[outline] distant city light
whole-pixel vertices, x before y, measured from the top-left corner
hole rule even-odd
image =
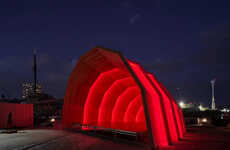
[[[179,106],[182,108],[184,108],[185,105],[183,101],[181,101],[180,103],[179,101]]]
[[[202,125],[208,123],[208,119],[206,118],[197,118],[198,124],[198,125]]]
[[[203,111],[203,106],[202,105],[198,105],[200,106],[198,107],[200,111]]]
[[[53,118],[49,121],[54,122],[55,122],[55,119]]]
[[[22,98],[25,99],[33,95],[34,93],[34,89],[33,91],[34,84],[32,83],[26,82],[22,84]],[[42,94],[42,88],[40,84],[36,84],[36,94]]]
[[[222,113],[221,115],[221,119],[224,119],[224,115]]]
[[[209,109],[206,107],[201,106],[203,105],[199,105],[199,107],[198,107],[200,111],[205,111]]]
[[[204,123],[208,122],[207,121],[207,118],[203,118],[202,121]]]
[[[225,108],[224,108],[220,111],[223,112],[230,112],[230,110]]]

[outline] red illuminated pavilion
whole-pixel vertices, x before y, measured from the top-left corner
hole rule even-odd
[[[137,132],[148,132],[148,134],[153,147],[166,146],[177,142],[181,137],[182,139],[185,132],[185,127],[182,112],[175,101],[163,85],[158,81],[154,75],[145,71],[139,64],[124,57],[120,52],[114,51],[100,47],[96,47],[83,56],[81,56],[72,73],[69,80],[64,102],[63,117],[63,128],[71,128],[75,124],[79,124],[114,129]]]

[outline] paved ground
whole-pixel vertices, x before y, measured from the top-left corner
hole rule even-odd
[[[170,146],[166,148],[162,148],[162,150],[230,150],[230,128],[225,128],[205,127],[194,127],[188,129],[188,132],[182,140],[176,144],[172,146]]]
[[[100,138],[86,135],[78,133],[69,132],[58,130],[46,130],[42,129],[44,130],[25,130],[15,134],[0,134],[0,150],[107,150],[111,149],[120,150],[139,150],[144,148],[136,145],[135,145],[111,141],[112,140],[104,140]]]
[[[52,130],[39,129],[35,130],[25,130],[18,133],[12,134],[0,134],[0,150],[136,150],[147,149],[143,146],[125,143],[116,142],[109,140],[102,139],[97,137],[88,136],[83,134],[63,131],[57,130]],[[176,144],[172,146],[161,148],[163,150],[230,150],[230,129],[224,128],[200,128],[190,128],[184,139]]]

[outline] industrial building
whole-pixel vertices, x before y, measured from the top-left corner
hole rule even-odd
[[[30,83],[26,82],[22,84],[22,98],[25,99],[30,97],[34,95],[34,84],[32,83]],[[36,93],[35,94],[37,95],[41,95],[42,93],[42,88],[40,84],[36,84]]]

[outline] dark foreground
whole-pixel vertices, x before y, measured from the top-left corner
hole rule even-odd
[[[188,132],[182,140],[176,144],[172,146],[166,147],[168,148],[162,148],[162,150],[230,150],[230,128],[225,128],[205,127],[194,127],[188,129]]]
[[[0,150],[136,150],[147,149],[147,147],[143,145],[139,145],[109,140],[77,133],[57,130],[52,130],[39,129],[35,130],[27,130],[19,131],[19,133],[7,134],[0,134]],[[230,129],[224,128],[214,128],[208,127],[210,128],[200,127],[195,127],[193,128],[189,128],[188,131],[183,140],[172,146],[161,148],[163,150],[230,150]]]

